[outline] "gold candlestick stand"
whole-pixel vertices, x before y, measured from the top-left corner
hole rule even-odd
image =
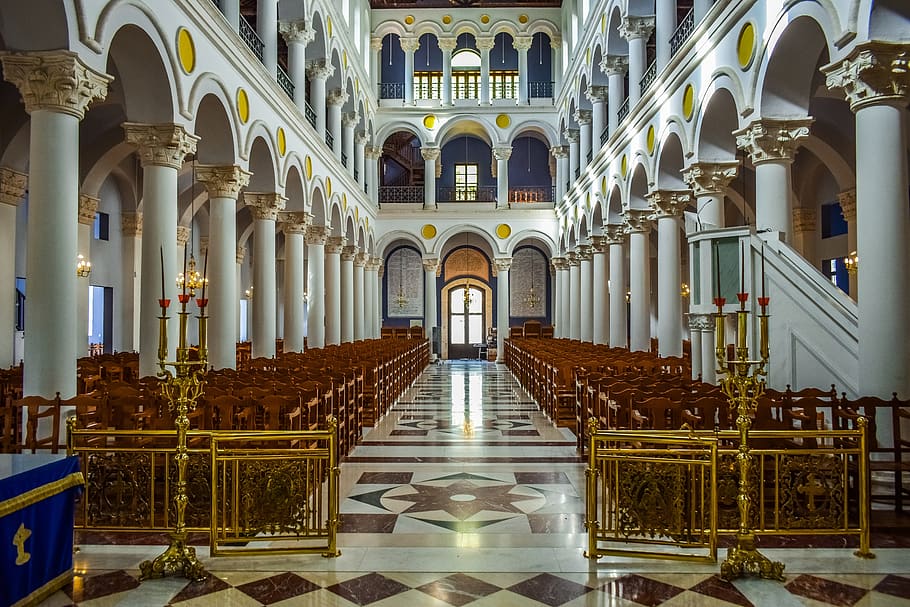
[[[187,343],[188,303],[194,294],[192,290],[179,296],[181,307],[179,314],[179,343],[176,353],[176,361],[167,362],[167,310],[170,300],[158,300],[161,307],[158,359],[161,370],[157,376],[164,378],[161,387],[162,395],[168,402],[169,410],[176,414],[177,445],[174,460],[177,467],[176,493],[174,500],[176,511],[176,530],[170,534],[170,544],[166,550],[152,561],[145,561],[140,564],[140,580],[160,578],[173,571],[192,581],[201,581],[209,577],[203,565],[197,558],[194,547],[188,545],[185,518],[185,511],[188,501],[186,489],[186,469],[188,461],[186,438],[189,425],[188,412],[195,409],[197,399],[201,396],[207,364],[206,334],[207,317],[204,310],[208,300],[196,299],[199,310],[199,361],[189,361],[189,349]],[[166,367],[173,367],[173,372]]]
[[[721,564],[721,578],[730,581],[747,574],[756,574],[763,578],[783,581],[784,564],[770,560],[759,552],[755,545],[756,539],[750,523],[752,484],[751,472],[753,461],[749,445],[749,432],[758,401],[765,389],[766,366],[769,359],[767,297],[757,298],[762,312],[758,315],[760,327],[760,351],[758,360],[750,360],[747,341],[748,319],[750,312],[745,309],[748,293],[737,293],[741,308],[737,311],[737,335],[736,354],[732,374],[728,368],[724,332],[724,298],[716,297],[716,355],[719,375],[726,375],[720,382],[720,386],[737,413],[736,423],[740,437],[738,453],[736,457],[739,464],[738,506],[740,517],[740,524],[736,539],[736,545],[728,550],[727,557]]]

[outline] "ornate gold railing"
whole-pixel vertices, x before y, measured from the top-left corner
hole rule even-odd
[[[336,538],[339,526],[338,466],[334,420],[325,431],[277,431],[273,432],[187,431],[186,491],[188,499],[185,514],[187,531],[210,534],[211,554],[295,552],[316,552],[331,556],[338,555]],[[177,438],[173,431],[137,431],[69,429],[68,452],[79,456],[86,483],[76,514],[75,528],[109,532],[147,531],[168,533],[173,527],[176,515],[173,497],[178,479],[173,454]]]
[[[716,560],[716,535],[735,535],[740,527],[738,503],[739,469],[737,462],[738,432],[732,431],[592,431],[589,440],[589,460],[586,475],[586,528],[589,535],[587,557],[595,559],[605,555],[636,556],[691,560]],[[870,558],[869,472],[865,425],[855,430],[823,430],[813,431],[757,430],[750,432],[754,464],[751,468],[753,493],[750,525],[756,535],[835,535],[858,536],[857,556]],[[648,550],[653,545],[663,545],[660,550]],[[701,553],[692,553],[693,548],[703,549]]]

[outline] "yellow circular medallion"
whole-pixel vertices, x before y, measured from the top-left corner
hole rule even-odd
[[[284,129],[282,127],[278,127],[277,132],[277,145],[280,156],[284,156],[286,152],[286,137]]]
[[[355,207],[354,212],[355,223],[358,222],[359,222],[359,207]]]
[[[428,130],[432,130],[435,126],[436,119],[435,115],[430,114],[424,117],[423,122],[424,127],[428,129]]]
[[[444,15],[442,18],[442,23],[447,25],[451,23],[453,18],[449,15]]]
[[[511,227],[507,224],[503,223],[496,226],[496,234],[500,239],[504,239],[508,238],[511,234]]]
[[[431,224],[425,224],[421,230],[421,235],[425,240],[429,240],[435,237],[437,233],[437,230],[435,226]]]
[[[500,114],[496,117],[495,121],[498,127],[502,129],[508,128],[511,123],[510,117],[506,114]]]
[[[605,176],[603,176],[601,182],[601,195],[606,196],[607,185],[607,181]]]
[[[739,64],[743,69],[747,69],[750,65],[754,56],[755,46],[755,29],[752,23],[750,22],[744,25],[740,32],[737,42],[737,52]]]
[[[244,88],[238,88],[236,96],[237,110],[240,121],[245,124],[249,118],[250,110],[248,97]]]
[[[485,24],[489,23],[490,19],[489,15],[485,14],[482,14],[480,18],[481,23]]]
[[[311,158],[308,154],[305,159],[305,172],[307,180],[312,179],[312,162]]]
[[[415,17],[411,15],[407,15],[404,19],[404,23],[408,25],[412,25],[415,21]]]
[[[195,48],[193,39],[189,31],[185,28],[178,28],[177,39],[177,47],[179,60],[182,68],[187,74],[192,73],[195,67],[196,58],[195,53]]]
[[[624,179],[626,177],[628,168],[627,159],[626,155],[623,155],[621,159],[621,174]]]
[[[342,207],[345,212],[347,209],[348,203],[346,193],[342,193]]]
[[[683,115],[687,121],[691,119],[694,113],[695,93],[694,88],[692,84],[688,84],[684,91],[682,105]]]
[[[328,198],[330,198],[332,194],[332,182],[331,178],[327,176],[325,180],[326,196]]]
[[[525,14],[521,14],[518,18],[519,23],[524,24],[528,22],[528,16]]]
[[[348,59],[347,55],[346,50],[343,50],[342,55],[342,60],[343,66],[346,70],[348,66]]]
[[[601,32],[604,33],[606,29],[607,20],[606,19],[606,13],[603,13],[601,17]]]
[[[329,37],[332,37],[332,22],[331,17],[326,17],[326,27]]]
[[[649,154],[653,153],[655,145],[655,130],[653,125],[648,127],[647,136],[647,149]]]

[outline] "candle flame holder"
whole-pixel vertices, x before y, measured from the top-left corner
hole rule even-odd
[[[189,426],[188,413],[196,408],[196,404],[203,391],[207,362],[207,318],[205,308],[208,301],[204,296],[196,300],[199,310],[199,355],[198,360],[190,360],[187,339],[188,321],[190,314],[186,307],[195,294],[192,288],[178,296],[180,304],[179,319],[179,340],[175,361],[168,361],[168,339],[167,332],[169,299],[160,299],[159,334],[158,358],[160,370],[157,375],[162,378],[161,393],[168,403],[169,409],[174,413],[177,438],[174,460],[177,470],[176,494],[174,500],[176,511],[175,529],[170,535],[170,543],[166,550],[153,560],[140,563],[140,580],[160,578],[171,572],[178,573],[191,581],[203,581],[209,575],[196,556],[195,549],[187,544],[185,512],[188,503],[186,473],[188,458],[186,437]]]
[[[760,330],[759,359],[751,359],[747,339],[749,311],[745,308],[749,293],[736,293],[740,306],[736,313],[737,321],[736,358],[732,361],[727,360],[724,332],[724,298],[715,298],[716,312],[716,354],[720,387],[737,413],[736,423],[740,437],[738,453],[736,459],[739,465],[739,480],[737,501],[740,517],[740,523],[736,538],[736,545],[728,550],[727,557],[721,564],[721,577],[729,582],[747,574],[758,575],[763,578],[783,581],[784,563],[772,561],[758,551],[750,517],[752,508],[753,480],[751,474],[754,459],[749,444],[749,432],[759,399],[764,392],[769,357],[767,297],[757,298],[762,312],[758,315]]]

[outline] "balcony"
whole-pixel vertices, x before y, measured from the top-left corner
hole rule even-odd
[[[690,9],[677,28],[670,40],[671,56],[675,56],[686,41],[690,38],[695,27],[694,13],[694,9]]]
[[[437,195],[437,201],[442,202],[492,202],[496,201],[497,186],[479,186],[474,188],[439,187]]]
[[[404,83],[392,82],[390,83],[379,83],[379,99],[405,99],[405,87]]]
[[[277,81],[279,85],[293,101],[295,86],[291,79],[284,69],[279,65],[277,68]]]
[[[509,188],[509,202],[517,205],[539,203],[552,203],[555,199],[555,186],[528,186],[530,187]]]
[[[401,203],[418,203],[423,204],[425,197],[424,186],[420,185],[416,186],[408,185],[403,186],[380,186],[378,194],[380,204]]]
[[[533,81],[528,83],[529,89],[529,98],[552,98],[554,85],[553,81]]]
[[[620,106],[618,110],[618,122],[622,122],[629,114],[629,99],[628,96]]]
[[[648,66],[639,82],[640,86],[640,90],[642,94],[651,86],[656,77],[657,70],[656,61],[654,61]]]
[[[263,61],[264,53],[264,43],[259,37],[255,30],[241,14],[239,32],[240,36],[244,41],[260,62]]]
[[[592,162],[593,156],[593,150],[588,150],[588,151],[586,155],[586,164],[590,164]]]

